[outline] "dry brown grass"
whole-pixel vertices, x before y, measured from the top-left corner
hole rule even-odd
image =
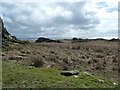
[[[31,58],[30,58],[32,62],[32,66],[39,67],[43,67],[45,63],[43,58],[40,56],[39,55],[35,56],[33,56],[35,55],[31,56]]]
[[[99,41],[95,41],[74,43],[67,41],[68,42],[60,43],[30,43],[26,45],[23,44],[21,45],[16,44],[12,46],[12,48],[15,47],[15,49],[13,50],[4,51],[5,56],[2,57],[5,58],[9,60],[9,58],[8,56],[12,54],[13,56],[16,55],[20,55],[24,57],[25,55],[27,61],[28,60],[32,60],[34,63],[36,67],[43,66],[47,67],[48,66],[53,67],[57,67],[61,69],[75,69],[88,70],[88,68],[90,72],[95,74],[99,72],[101,74],[103,74],[109,77],[110,76],[111,76],[115,77],[118,70],[117,64],[118,62],[118,43],[116,42]],[[112,72],[114,74],[110,75],[108,74]]]

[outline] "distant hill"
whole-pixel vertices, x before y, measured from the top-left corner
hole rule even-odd
[[[114,39],[116,38],[109,39],[111,40],[101,38],[91,39],[86,39],[78,38],[74,37],[72,40],[72,44],[73,43],[77,42],[75,43],[82,42],[95,41],[107,41],[111,42],[109,41],[114,42],[119,42],[120,40],[120,39]]]

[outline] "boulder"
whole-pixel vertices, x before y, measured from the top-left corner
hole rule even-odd
[[[62,70],[61,75],[68,76],[78,75],[79,73],[79,71],[75,70],[71,70],[73,71],[63,71]]]

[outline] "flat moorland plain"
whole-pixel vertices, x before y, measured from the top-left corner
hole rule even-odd
[[[2,55],[3,61],[3,87],[59,87],[80,87],[84,88],[99,87],[114,87],[114,86],[113,82],[118,83],[119,77],[118,78],[119,73],[118,73],[120,69],[118,64],[118,42],[112,42],[100,40],[96,40],[98,41],[81,42],[77,42],[73,43],[70,41],[62,41],[62,43],[49,43],[51,42],[43,43],[32,43],[34,42],[23,44],[13,43],[9,44],[8,48],[3,49]],[[77,79],[77,77],[67,77],[60,75],[60,71],[64,71],[62,70],[76,70],[80,71],[80,76],[79,74]],[[83,74],[83,73],[86,72],[92,75],[89,76]],[[103,82],[102,83],[99,79],[103,78],[101,79],[105,81]],[[18,79],[18,77],[20,78],[22,79]]]

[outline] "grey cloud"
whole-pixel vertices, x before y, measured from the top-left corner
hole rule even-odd
[[[86,3],[80,2],[81,3],[71,2],[69,3],[65,2],[59,3],[51,3],[47,5],[48,4],[32,3],[14,3],[8,4],[10,3],[4,3],[2,4],[3,10],[3,17],[6,25],[10,31],[19,37],[23,37],[22,33],[26,37],[37,35],[39,36],[43,35],[50,36],[64,36],[64,33],[66,33],[70,30],[66,30],[65,27],[69,27],[72,25],[73,25],[72,29],[77,32],[77,29],[79,33],[81,29],[82,30],[91,30],[95,28],[100,22],[99,18],[97,17],[95,12],[87,12],[84,8],[84,7]],[[48,11],[43,9],[42,7],[47,7],[52,9],[53,11],[50,12],[51,13],[55,14],[56,15],[51,15],[51,17],[48,13],[47,15]],[[62,15],[64,11],[72,12],[71,13],[71,17],[69,18]],[[58,14],[54,12],[54,11],[58,6],[62,9],[62,10],[63,11]],[[10,18],[8,19],[12,21],[12,23],[7,20],[6,18]],[[44,29],[41,29],[42,28]]]
[[[98,18],[96,17],[94,12],[88,12],[84,10],[84,8],[85,2],[80,2],[78,3],[61,3],[57,4],[61,7],[64,7],[64,9],[69,11],[73,13],[72,18],[71,20],[66,20],[64,17],[58,16],[52,19],[56,20],[54,21],[58,23],[59,24],[63,24],[61,23],[66,24],[70,25],[68,24],[79,25],[84,25],[82,26],[91,24],[95,25],[93,24],[99,24],[100,22]],[[91,17],[87,18],[88,14],[90,16]]]
[[[118,39],[118,30],[111,30],[107,32],[102,33],[104,32],[100,33],[97,33],[96,36],[102,37],[106,37],[111,38],[109,37],[113,38],[111,37],[117,37]]]

